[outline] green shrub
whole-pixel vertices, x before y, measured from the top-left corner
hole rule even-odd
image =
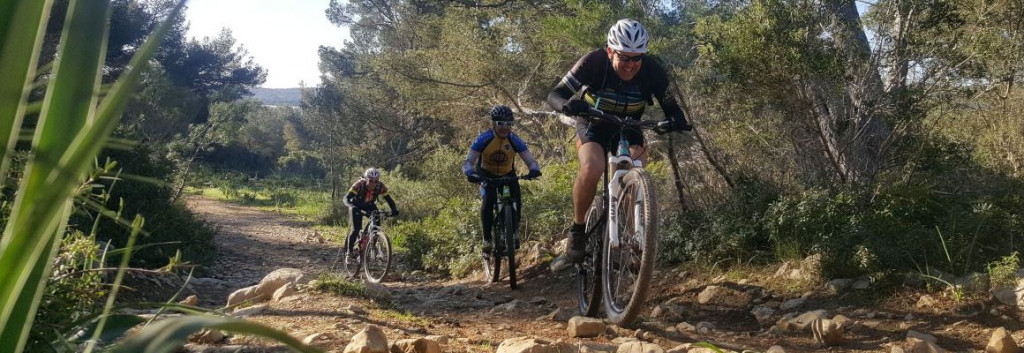
[[[1009,255],[1003,257],[999,260],[991,262],[987,265],[987,269],[992,287],[1014,287],[1017,280],[1017,272],[1019,268],[1019,253],[1015,251]]]
[[[759,259],[762,263],[775,257],[767,254],[772,250],[763,220],[766,211],[780,196],[780,187],[769,182],[743,174],[736,179],[736,188],[721,201],[711,208],[686,211],[672,209],[661,214],[661,261],[670,264],[688,261],[704,264],[713,264],[728,259],[738,262],[746,262]]]
[[[146,217],[145,233],[138,238],[136,246],[140,248],[133,253],[132,266],[154,268],[164,266],[180,249],[184,261],[200,265],[210,264],[215,256],[213,241],[214,230],[204,221],[194,215],[181,203],[171,204],[171,189],[158,181],[169,180],[172,172],[167,162],[150,154],[144,144],[130,150],[112,149],[104,150],[101,159],[108,158],[118,162],[122,178],[112,186],[111,180],[101,180],[97,183],[104,188],[95,192],[108,191],[111,197],[104,206],[108,209],[116,211],[121,209],[121,219],[133,219],[137,214]],[[100,240],[110,241],[115,248],[124,248],[130,233],[129,228],[104,216],[100,221],[96,236]],[[69,224],[86,233],[90,232],[97,212],[82,210],[72,217]],[[148,244],[161,244],[152,247]]]
[[[94,239],[74,230],[62,239],[61,246],[54,261],[53,272],[48,281],[36,315],[35,325],[26,352],[41,351],[49,346],[49,342],[54,342],[61,338],[60,333],[70,332],[73,323],[96,314],[100,301],[106,294],[106,287],[104,283],[105,273],[88,270],[104,267],[102,256],[104,252]]]

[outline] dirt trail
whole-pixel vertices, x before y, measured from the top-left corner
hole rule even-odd
[[[201,304],[216,306],[223,305],[228,295],[233,290],[258,283],[266,274],[276,269],[287,267],[300,269],[308,273],[320,272],[329,267],[333,254],[327,244],[306,241],[306,237],[313,233],[311,222],[300,222],[281,214],[194,196],[185,200],[189,208],[217,228],[215,243],[218,255],[209,272],[211,278],[225,281],[227,285],[204,286]]]
[[[565,321],[546,317],[557,311],[568,312],[575,310],[575,279],[570,273],[554,275],[541,266],[521,270],[520,290],[511,291],[505,283],[488,285],[479,279],[445,280],[418,273],[414,276],[400,268],[384,282],[392,297],[390,306],[381,306],[368,300],[308,291],[285,301],[271,303],[267,311],[249,318],[276,327],[300,338],[313,334],[322,334],[316,343],[328,351],[342,351],[353,335],[368,324],[382,326],[390,340],[437,335],[449,336],[444,352],[491,352],[506,338],[531,336],[552,341],[613,345],[634,336],[668,349],[683,343],[707,341],[729,349],[764,351],[773,345],[781,345],[788,352],[819,351],[810,332],[777,332],[771,324],[787,312],[778,309],[782,302],[802,296],[798,293],[778,293],[767,282],[778,281],[769,273],[749,272],[735,279],[675,269],[658,270],[650,291],[649,308],[661,307],[663,313],[646,315],[638,329],[612,328],[600,337],[583,341],[567,337]],[[940,296],[926,308],[915,307],[923,293],[909,292],[892,299],[867,299],[855,292],[833,294],[823,289],[803,294],[808,300],[792,313],[823,309],[853,318],[857,325],[846,332],[844,344],[827,349],[835,352],[890,351],[889,345],[904,345],[907,330],[927,332],[938,337],[938,345],[951,350],[984,349],[993,328],[1005,326],[1020,343],[1024,334],[1013,310],[991,305],[988,299],[952,303]],[[191,196],[186,202],[193,211],[220,228],[215,239],[219,256],[210,273],[217,283],[199,283],[195,288],[203,306],[222,307],[230,291],[257,283],[264,275],[281,267],[294,267],[313,274],[329,269],[337,244],[308,241],[312,224],[299,222],[280,214]],[[735,306],[724,304],[698,304],[697,296],[710,285],[728,288],[733,295],[756,297],[753,303]],[[244,352],[268,352],[287,351],[269,342],[247,337],[232,337],[229,343]],[[751,308],[763,304],[777,309],[771,322],[763,324],[754,319]],[[367,313],[351,310],[350,305],[364,307]],[[682,323],[710,327],[696,330]],[[729,302],[729,294],[718,297]]]

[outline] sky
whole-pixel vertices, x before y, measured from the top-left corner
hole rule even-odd
[[[268,71],[266,81],[261,87],[280,88],[299,87],[300,80],[307,86],[314,86],[319,83],[318,58],[317,50],[320,45],[339,47],[349,38],[347,29],[338,27],[330,23],[324,14],[330,0],[190,0],[188,4],[186,17],[190,24],[188,35],[199,39],[218,36],[222,28],[230,29],[237,44],[242,44],[258,64]]]

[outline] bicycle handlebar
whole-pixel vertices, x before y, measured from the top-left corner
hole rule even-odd
[[[381,219],[392,216],[388,213],[384,213],[379,210],[375,210],[370,212],[368,212],[364,210],[360,210],[360,214],[364,216],[372,217],[373,213],[377,213]]]
[[[535,178],[528,179],[517,175],[512,176],[494,177],[488,177],[480,176],[479,179],[484,182],[500,183],[503,182],[510,182],[518,180],[534,180]]]
[[[590,107],[589,111],[579,115],[585,118],[595,118],[600,121],[610,122],[624,128],[629,128],[650,129],[655,131],[656,133],[661,134],[673,132],[671,122],[665,121],[644,120],[628,118],[624,118],[614,114],[607,113],[594,107]],[[583,85],[572,98],[581,99],[590,88],[588,85]]]
[[[624,118],[614,114],[607,113],[598,109],[591,107],[589,112],[583,114],[584,117],[596,118],[598,120],[612,123],[624,128],[631,128],[650,129],[655,131],[656,133],[661,134],[672,132],[671,127],[671,122],[667,121],[641,120],[629,118]]]

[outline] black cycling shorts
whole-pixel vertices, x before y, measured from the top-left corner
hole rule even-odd
[[[588,124],[584,126],[577,126],[576,133],[581,145],[590,142],[597,142],[607,152],[616,150],[620,137],[620,131],[619,127],[608,125]],[[627,129],[622,131],[630,146],[645,146],[645,140],[641,131],[636,129]]]

